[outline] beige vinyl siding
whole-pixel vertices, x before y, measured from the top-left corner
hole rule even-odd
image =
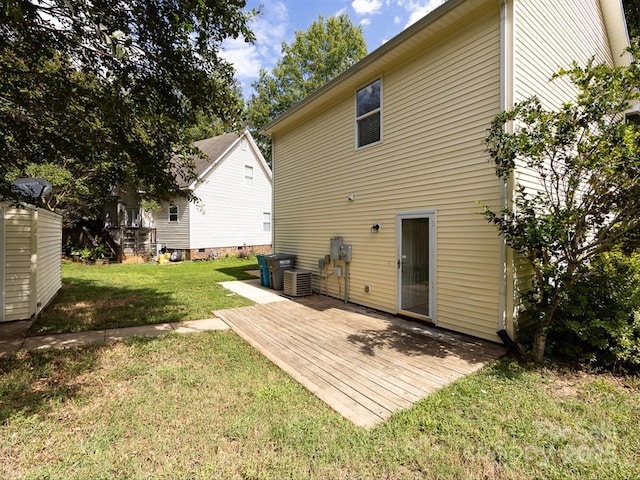
[[[42,210],[37,210],[37,250],[38,254],[37,259],[37,298],[36,311],[42,310],[55,296],[61,287],[61,265],[60,261],[62,246],[62,232],[61,217],[55,213]]]
[[[515,101],[521,101],[534,95],[540,99],[544,107],[550,109],[558,108],[562,103],[575,98],[576,91],[574,86],[565,78],[551,80],[552,75],[562,68],[569,68],[574,60],[583,67],[593,56],[596,62],[607,62],[613,64],[622,53],[622,49],[612,53],[601,7],[601,0],[575,0],[564,2],[553,0],[515,0],[515,48],[514,95]],[[514,267],[516,278],[516,288],[524,290],[530,285],[531,271],[526,261],[516,255]],[[532,172],[521,165],[515,173],[515,181],[533,191],[541,189],[539,178]],[[618,39],[615,43],[619,49],[620,41],[615,32],[611,32]],[[548,15],[551,10],[554,14]]]
[[[294,129],[275,133],[274,192],[274,230],[276,251],[298,254],[299,266],[317,271],[318,259],[329,253],[330,237],[340,236],[353,247],[353,261],[350,266],[349,300],[389,312],[397,312],[397,244],[396,217],[402,212],[435,210],[437,243],[436,318],[437,325],[495,340],[499,317],[500,245],[496,231],[478,213],[477,200],[487,202],[495,208],[499,207],[499,183],[484,151],[484,139],[490,120],[498,113],[500,96],[499,19],[498,1],[453,24],[432,43],[424,42],[419,50],[412,52],[411,60],[389,70],[381,69],[383,140],[381,144],[354,150],[354,90],[332,105],[324,105],[325,111]],[[327,281],[330,293],[336,296],[344,295],[344,283],[332,276]],[[371,234],[370,227],[375,223],[382,225],[378,234]],[[371,75],[359,87],[377,78]],[[364,285],[371,285],[371,293],[365,293]]]
[[[32,227],[31,210],[12,208],[7,208],[4,215],[5,227],[5,308],[4,321],[27,319],[31,317],[31,310],[30,301],[33,290],[31,268],[31,243]]]
[[[611,52],[599,0],[573,0],[569,2],[559,2],[555,0],[516,0],[514,12],[515,34],[514,101],[519,102],[535,95],[540,99],[544,107],[550,109],[559,108],[563,102],[575,98],[576,90],[567,78],[550,79],[561,68],[569,68],[574,60],[580,65],[585,65],[593,56],[597,62],[613,62],[613,55],[619,55],[623,52]],[[533,190],[540,188],[538,180],[532,173],[523,168],[519,168],[515,176],[516,181]],[[551,10],[554,14],[548,15]]]
[[[61,217],[54,213],[39,209],[29,208],[18,208],[6,206],[1,208],[3,227],[0,231],[3,235],[2,255],[0,257],[3,263],[3,313],[0,320],[7,321],[27,319],[41,310],[54,298],[61,286],[61,244],[62,240]]]
[[[592,56],[598,62],[606,62],[613,63],[613,55],[620,56],[623,52],[611,52],[603,19],[599,0],[577,0],[567,1],[547,0],[515,0],[515,102],[522,100],[536,94],[547,108],[557,108],[565,101],[575,95],[575,91],[570,82],[564,79],[551,80],[552,75],[562,68],[568,68],[574,60],[584,66]]]

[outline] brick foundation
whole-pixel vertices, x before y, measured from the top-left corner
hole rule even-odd
[[[226,247],[195,249],[187,250],[185,253],[187,257],[186,260],[207,260],[219,258],[224,258],[230,256],[247,256],[261,254],[268,254],[272,253],[272,245],[254,245],[252,246]]]

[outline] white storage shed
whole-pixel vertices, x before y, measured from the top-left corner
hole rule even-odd
[[[43,209],[28,206],[16,207],[0,202],[0,297],[2,308],[0,312],[0,322],[28,319],[37,314],[53,299],[61,287],[62,220],[60,215]]]

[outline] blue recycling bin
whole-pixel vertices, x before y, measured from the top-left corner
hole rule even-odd
[[[266,255],[257,255],[259,265],[260,275],[260,286],[270,287],[269,269]]]

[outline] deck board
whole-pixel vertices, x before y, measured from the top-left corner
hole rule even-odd
[[[501,345],[437,329],[322,296],[314,296],[219,311],[214,314],[225,321],[237,334],[335,410],[359,426],[369,428],[390,417],[394,412],[407,407],[445,385],[479,369],[505,352]]]

